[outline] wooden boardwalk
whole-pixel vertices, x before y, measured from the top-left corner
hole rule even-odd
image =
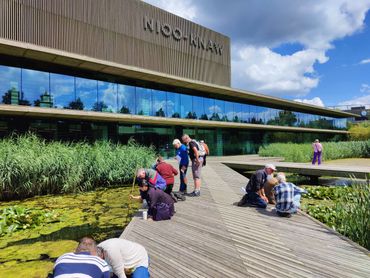
[[[370,175],[370,167],[360,166],[329,165],[323,164],[319,165],[313,165],[305,163],[274,162],[274,165],[277,167],[278,171],[294,173],[301,175],[313,177],[327,176],[336,177],[343,177],[348,178],[353,177],[363,179]],[[260,169],[264,167],[265,163],[262,161],[232,161],[224,160],[223,163],[228,166],[234,169],[248,171]]]
[[[291,218],[280,218],[271,212],[271,208],[264,210],[248,207],[237,207],[234,203],[238,201],[242,195],[240,188],[246,184],[247,179],[221,163],[221,160],[209,161],[202,174],[202,190],[201,197],[195,198],[188,197],[186,201],[176,203],[176,215],[169,221],[156,222],[142,220],[139,216],[133,219],[123,233],[121,237],[138,242],[145,246],[149,253],[151,262],[150,269],[153,278],[178,277],[318,277],[370,277],[370,257],[367,251],[350,242],[344,240],[331,230],[302,214],[296,215]]]

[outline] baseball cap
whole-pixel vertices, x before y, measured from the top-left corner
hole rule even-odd
[[[269,168],[275,171],[277,170],[275,166],[272,164],[266,164],[265,167],[265,169],[268,169]]]

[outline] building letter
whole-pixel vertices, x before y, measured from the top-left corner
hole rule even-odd
[[[172,31],[172,29],[170,25],[165,23],[165,24],[162,25],[161,30],[162,34],[166,37],[169,37],[171,35]]]
[[[144,30],[145,30],[149,29],[152,32],[154,29],[153,23],[153,19],[150,19],[146,16],[144,16]]]
[[[210,50],[211,50],[212,53],[214,49],[213,46],[214,46],[212,40],[209,40],[207,46],[207,51]]]
[[[198,47],[203,49],[204,51],[205,47],[204,40],[199,37],[198,38]]]
[[[181,40],[182,36],[182,33],[180,29],[176,27],[173,31],[173,36],[175,40]]]
[[[190,45],[192,45],[196,47],[197,47],[197,38],[194,34],[190,34]]]

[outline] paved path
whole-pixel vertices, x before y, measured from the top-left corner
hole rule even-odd
[[[238,207],[234,205],[242,196],[240,188],[247,183],[247,179],[221,163],[222,159],[210,159],[202,174],[202,195],[198,198],[189,198],[184,202],[177,202],[176,207],[177,214],[169,221],[156,222],[143,220],[138,217],[134,218],[125,230],[121,237],[139,242],[147,248],[151,259],[151,271],[152,277],[253,277],[370,277],[370,258],[369,253],[344,240],[328,229],[307,217],[303,215],[296,215],[289,219],[277,217],[270,209],[264,210],[249,207],[245,208]]]

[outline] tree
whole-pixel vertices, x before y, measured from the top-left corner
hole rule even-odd
[[[69,103],[67,107],[64,108],[68,109],[78,110],[82,110],[84,109],[84,105],[80,98],[77,98],[76,100]]]
[[[92,111],[101,111],[99,112],[107,110],[108,106],[102,101],[99,101],[95,102],[93,106]]]
[[[160,108],[160,109],[156,111],[155,116],[161,117],[165,117],[165,114],[162,108]]]
[[[370,138],[370,121],[365,121],[363,122],[358,123],[354,124],[351,124],[348,131],[350,132],[349,136],[351,140],[359,141],[364,140],[369,140]]]
[[[180,114],[178,112],[174,112],[176,113],[173,113],[172,118],[180,118]]]
[[[208,118],[207,114],[202,114],[200,117],[201,120],[208,120]]]
[[[273,119],[271,119],[266,123],[269,125],[289,126],[294,126],[297,121],[297,117],[296,116],[293,112],[283,110],[285,111],[280,111],[278,116]]]
[[[125,114],[131,114],[130,109],[128,107],[124,106],[122,106],[121,110],[120,108],[120,113]]]
[[[211,120],[216,121],[220,121],[221,120],[219,114],[217,113],[213,113],[210,119]]]

